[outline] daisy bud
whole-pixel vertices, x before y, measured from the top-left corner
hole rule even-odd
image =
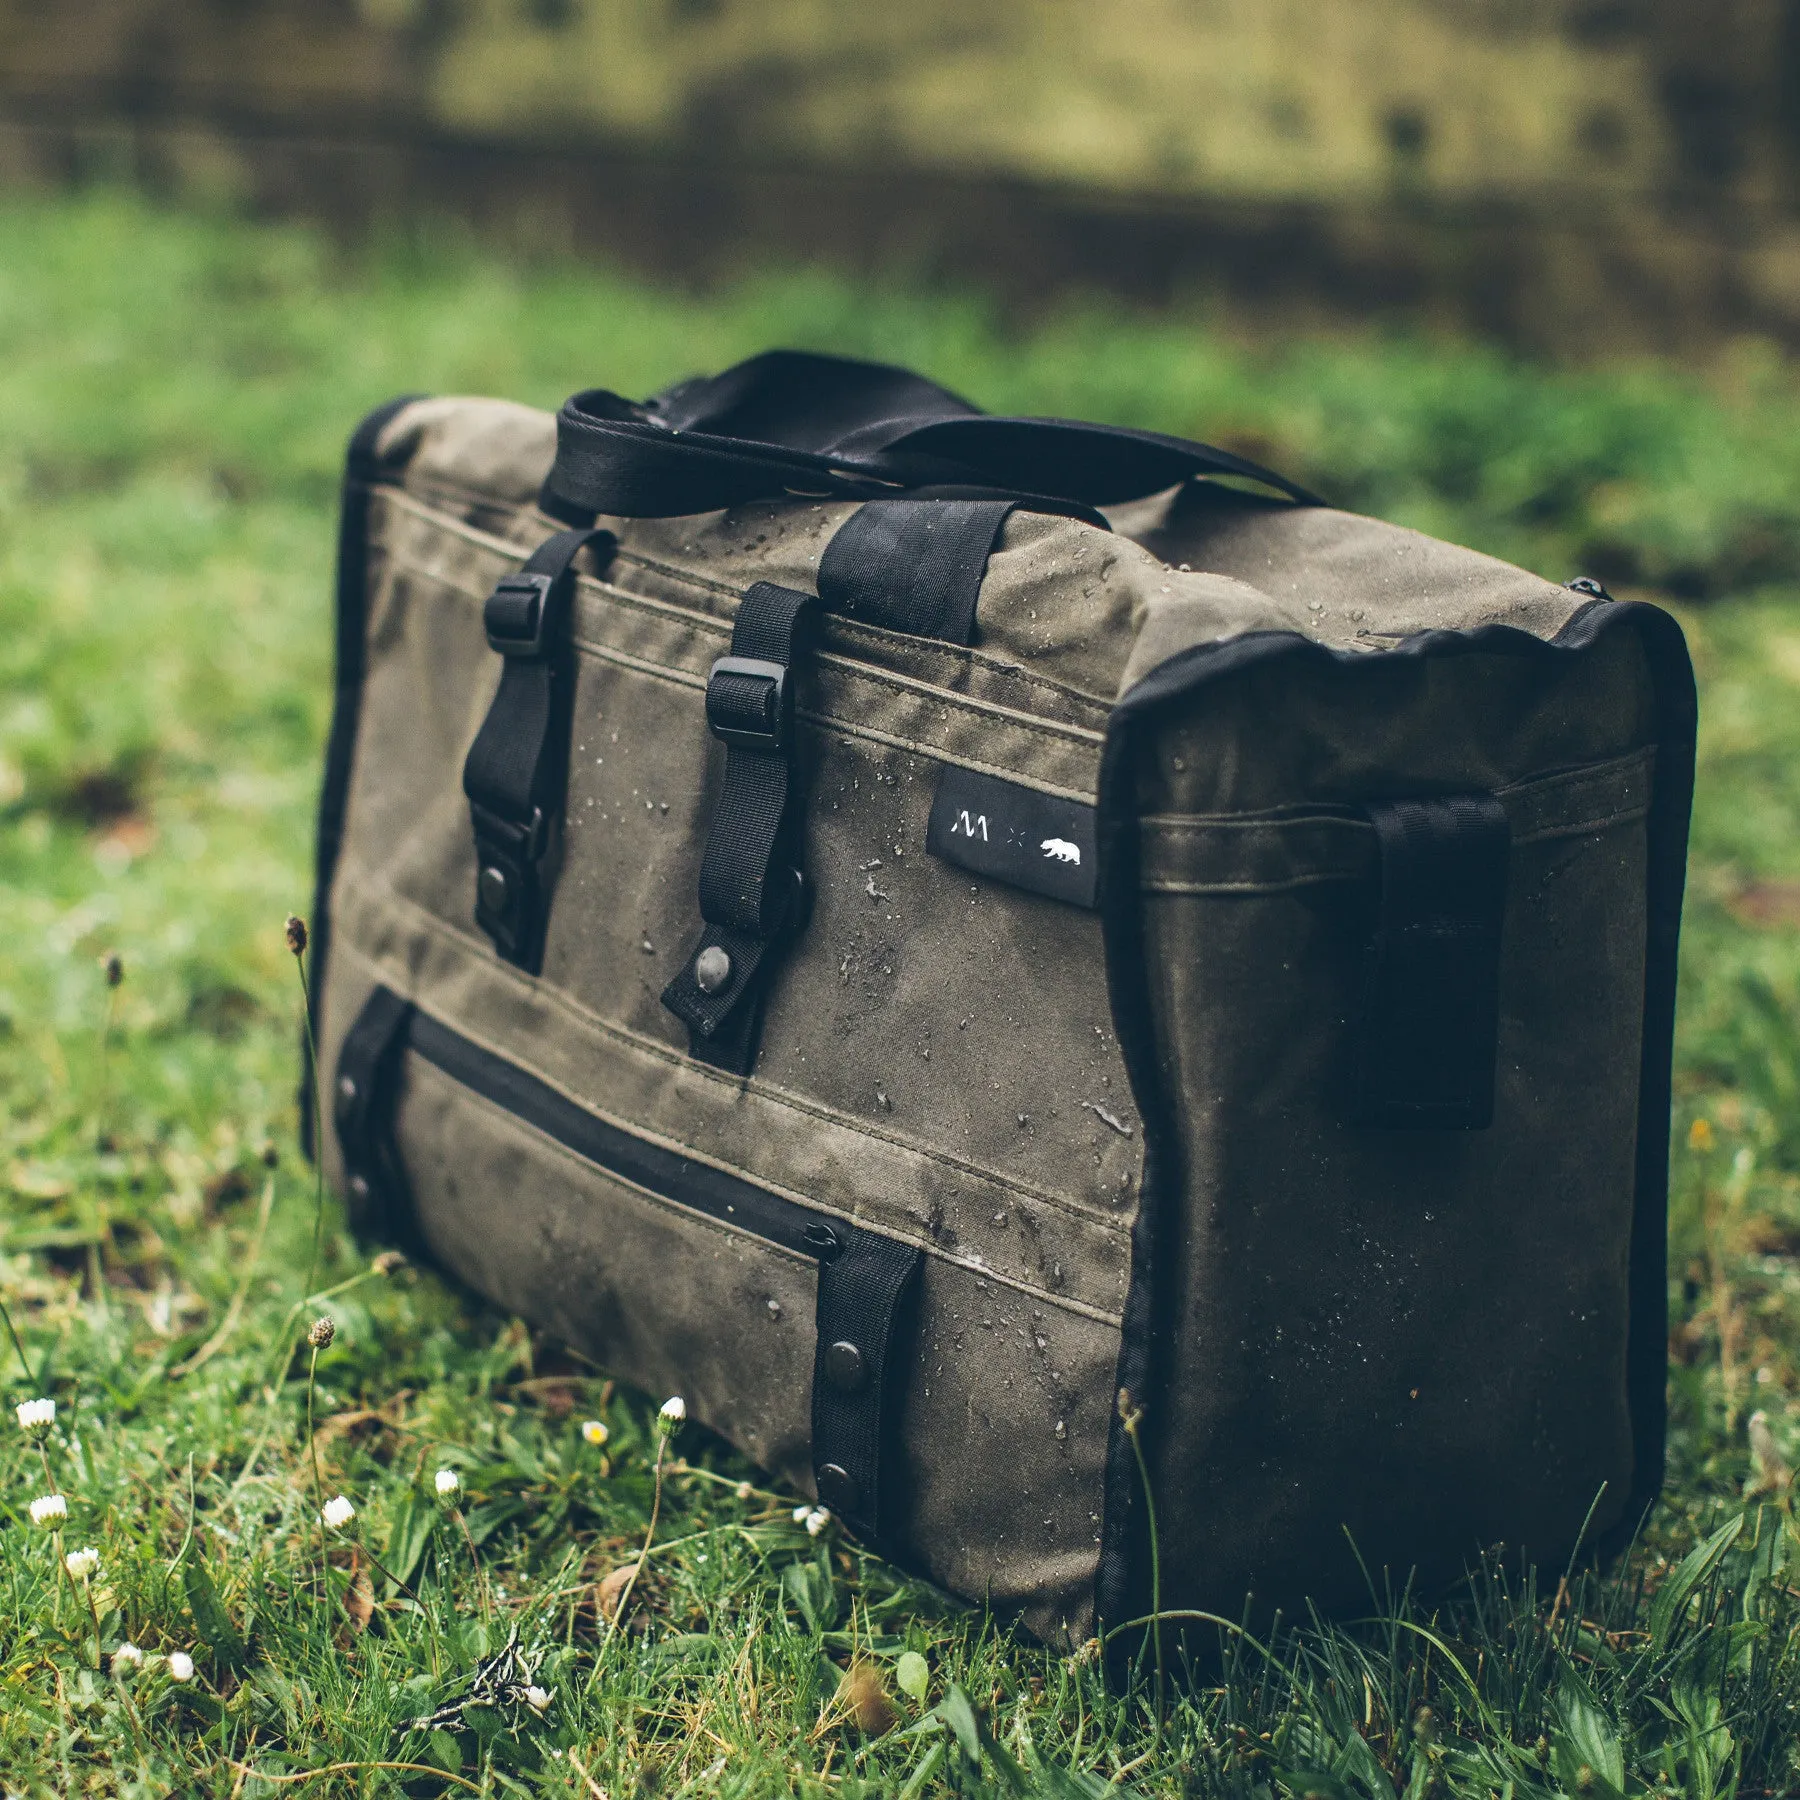
[[[460,1479],[458,1473],[453,1469],[447,1467],[438,1469],[434,1478],[435,1490],[439,1497],[448,1499],[456,1495],[460,1489]]]
[[[754,1490],[750,1481],[740,1481],[735,1490],[735,1497],[741,1502],[746,1502],[753,1498]]]
[[[662,1429],[672,1433],[686,1419],[686,1408],[684,1399],[677,1395],[671,1397],[663,1403],[659,1413],[659,1423]]]
[[[310,1326],[307,1333],[307,1342],[316,1349],[323,1350],[331,1345],[335,1337],[335,1322],[328,1316],[320,1316]]]
[[[56,1402],[48,1397],[19,1402],[16,1407],[17,1418],[21,1428],[29,1432],[38,1433],[45,1431],[54,1423],[56,1412]]]
[[[67,1553],[64,1562],[70,1576],[77,1580],[85,1581],[97,1571],[100,1559],[97,1550],[91,1547],[85,1547]]]
[[[581,1435],[585,1442],[596,1447],[604,1445],[608,1440],[610,1434],[608,1428],[602,1421],[591,1419],[584,1422],[580,1427]]]
[[[169,1652],[167,1660],[168,1673],[171,1679],[179,1683],[185,1683],[193,1679],[196,1668],[190,1655],[182,1651]]]
[[[39,1497],[31,1501],[29,1511],[33,1523],[41,1526],[58,1524],[66,1518],[68,1511],[66,1498],[58,1493]]]
[[[125,1640],[111,1653],[110,1664],[112,1672],[120,1675],[134,1671],[142,1666],[145,1659],[143,1651],[133,1643]]]
[[[371,1265],[372,1272],[381,1276],[389,1276],[406,1266],[407,1260],[402,1252],[392,1249],[380,1251],[373,1259]]]
[[[552,1696],[548,1691],[534,1684],[527,1687],[525,1696],[528,1704],[538,1713],[543,1714],[550,1705]]]
[[[326,1503],[321,1514],[322,1521],[327,1528],[335,1530],[340,1529],[351,1521],[355,1515],[355,1508],[348,1498],[340,1494]]]
[[[285,937],[287,946],[291,953],[298,957],[304,953],[307,947],[308,937],[306,922],[296,915],[289,915],[285,923]]]

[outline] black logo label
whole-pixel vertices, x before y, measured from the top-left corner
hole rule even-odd
[[[1095,808],[992,777],[955,767],[943,769],[928,825],[927,852],[978,874],[1061,901],[1094,909],[1097,889]]]

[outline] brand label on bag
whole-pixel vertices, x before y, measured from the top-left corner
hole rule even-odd
[[[1093,806],[1061,799],[998,778],[948,766],[941,775],[929,821],[926,846],[929,853],[974,873],[1064,902],[1091,909],[1097,904],[1096,813]]]

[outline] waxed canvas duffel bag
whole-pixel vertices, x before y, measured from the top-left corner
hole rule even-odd
[[[1148,1514],[1122,1412],[1139,1412],[1168,1608],[1355,1603],[1366,1566],[1440,1582],[1494,1541],[1549,1560],[1631,1530],[1659,1485],[1663,1457],[1666,1161],[1675,955],[1692,773],[1695,695],[1681,634],[1668,615],[1334,509],[1237,457],[1174,439],[1059,421],[997,419],[898,369],[776,352],[638,404],[593,390],[551,416],[495,399],[408,399],[365,420],[350,446],[337,587],[337,694],[321,803],[315,967],[326,1165],[365,1230],[407,1236],[461,1279],[699,1419],[904,1563],[1065,1643],[1148,1608]]]

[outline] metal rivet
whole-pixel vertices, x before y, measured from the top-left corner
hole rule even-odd
[[[510,884],[506,873],[497,866],[489,865],[481,870],[478,883],[479,899],[484,909],[494,915],[503,915],[509,906],[511,895]]]
[[[732,961],[728,953],[720,946],[710,945],[702,950],[695,963],[695,981],[703,993],[716,994],[728,984],[732,974]]]
[[[818,1498],[825,1506],[841,1515],[855,1513],[861,1497],[859,1484],[844,1467],[835,1463],[827,1463],[818,1467],[814,1474]]]
[[[863,1387],[867,1378],[866,1360],[860,1348],[852,1342],[841,1340],[828,1345],[824,1359],[824,1374],[830,1386],[844,1394],[854,1393]]]
[[[346,1102],[354,1102],[359,1092],[356,1081],[349,1075],[340,1076],[337,1086],[339,1097]]]
[[[814,1253],[825,1259],[835,1257],[843,1248],[842,1240],[829,1225],[815,1221],[803,1226],[801,1233],[802,1239]]]

